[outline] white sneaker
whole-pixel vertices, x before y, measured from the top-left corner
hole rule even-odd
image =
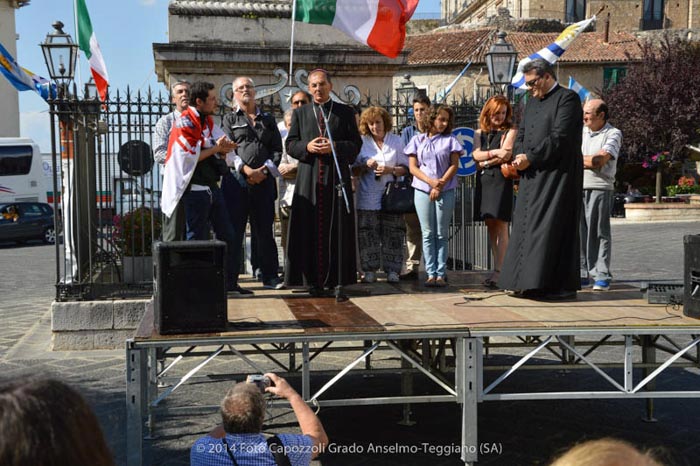
[[[376,282],[376,273],[374,272],[365,272],[363,277],[362,282],[367,283],[372,283]]]
[[[392,283],[398,283],[399,281],[399,274],[396,272],[389,272],[387,276],[387,282]]]

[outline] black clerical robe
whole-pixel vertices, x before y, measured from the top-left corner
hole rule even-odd
[[[341,285],[356,283],[356,270],[354,212],[349,165],[353,164],[360,150],[362,142],[356,125],[355,112],[348,106],[330,101],[323,105],[329,122],[328,129],[334,142],[351,211],[346,211],[344,201],[339,204],[336,194],[337,175],[332,154],[317,155],[307,152],[307,144],[322,134],[318,118],[320,113],[317,104],[308,104],[294,111],[286,143],[287,153],[299,161],[289,224],[285,278],[285,283],[290,286],[308,286],[321,289],[337,286],[338,282],[338,260],[342,265]],[[338,243],[338,218],[342,234],[342,249]]]
[[[513,220],[512,231],[499,282],[501,288],[513,290],[542,290],[546,292],[571,291],[580,289],[579,262],[579,219],[582,195],[583,163],[581,148],[582,132],[582,108],[580,100],[576,93],[558,85],[543,98],[531,98],[526,105],[513,150],[514,155],[525,153],[531,165],[522,171]]]

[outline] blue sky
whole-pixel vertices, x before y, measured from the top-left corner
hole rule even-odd
[[[133,90],[150,88],[165,91],[164,85],[157,82],[154,70],[152,42],[167,42],[167,9],[169,0],[124,0],[118,1],[86,0],[94,31],[101,48],[109,76],[111,91],[122,90],[128,86]],[[41,76],[49,77],[39,44],[44,41],[46,34],[54,29],[50,25],[58,19],[65,24],[64,30],[76,40],[73,16],[73,0],[32,0],[28,6],[16,10],[16,27],[19,38],[17,42],[17,63]],[[43,153],[51,150],[48,138],[48,105],[33,91],[20,92],[20,135],[36,139]],[[440,0],[420,0],[416,13],[432,13],[440,11]],[[81,51],[79,63],[81,82],[86,82],[90,77],[89,67]]]

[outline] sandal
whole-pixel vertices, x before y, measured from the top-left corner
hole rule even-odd
[[[438,277],[435,282],[435,286],[438,287],[443,288],[449,286],[445,277]]]
[[[431,276],[432,277],[428,277],[424,284],[427,287],[435,287],[436,285],[436,278]]]
[[[498,278],[495,277],[500,274],[500,270],[495,270],[493,274],[488,278],[483,281],[481,284],[487,288],[493,289],[497,289],[498,287],[497,282]]]

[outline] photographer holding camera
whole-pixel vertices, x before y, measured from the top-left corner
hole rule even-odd
[[[322,451],[328,443],[328,437],[319,419],[296,391],[282,378],[272,373],[266,373],[267,380],[262,380],[249,378],[249,383],[238,383],[230,389],[222,401],[221,410],[223,425],[217,427],[206,436],[197,440],[191,449],[190,460],[192,466],[242,466],[247,464],[266,465],[306,465]],[[263,396],[263,391],[288,400],[298,421],[302,434],[278,434],[267,440],[261,432],[265,416],[265,400]]]

